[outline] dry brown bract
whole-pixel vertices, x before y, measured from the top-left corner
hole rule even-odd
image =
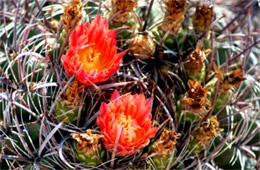
[[[225,74],[223,69],[219,69],[214,63],[213,67],[217,77],[220,83],[219,89],[220,93],[225,93],[229,91],[229,90],[233,88],[237,88],[240,84],[241,82],[245,80],[244,76],[243,75],[243,70],[241,68],[237,68],[234,70]]]
[[[200,73],[201,69],[203,68],[204,60],[208,54],[209,55],[211,53],[211,49],[208,49],[204,51],[203,48],[201,40],[197,48],[193,51],[191,53],[187,58],[185,62],[184,61],[184,65],[187,71],[193,73]]]
[[[71,83],[68,87],[63,95],[61,96],[62,100],[62,101],[67,107],[72,108],[79,106],[82,100],[84,93],[84,86],[80,84],[76,81],[75,81]],[[63,82],[63,85],[67,84],[65,83],[67,82]]]
[[[166,10],[164,18],[164,22],[162,23],[161,28],[164,32],[166,32],[170,30],[170,34],[176,34],[178,31],[181,25],[182,20],[184,19],[184,15],[186,11],[186,1],[184,0],[163,0],[166,6]]]
[[[198,114],[200,117],[204,117],[204,116],[208,111],[211,107],[211,104],[207,97],[208,95],[208,88],[210,87],[202,87],[200,83],[197,81],[193,80],[189,80],[188,84],[189,88],[188,92],[185,95],[183,99],[184,106],[185,110]]]
[[[193,26],[196,33],[201,33],[205,31],[210,25],[212,23],[213,15],[213,8],[205,5],[198,5],[196,8],[196,12],[193,14],[192,19]]]
[[[65,30],[67,33],[71,30],[75,28],[76,26],[80,25],[82,16],[82,4],[81,0],[73,0],[71,5],[66,7],[65,6],[64,15],[62,18],[62,21],[64,25]]]
[[[125,24],[128,20],[129,16],[129,13],[133,11],[137,6],[137,4],[138,0],[112,0],[112,15],[113,19],[112,20],[117,23]]]
[[[219,128],[219,121],[218,121],[216,116],[211,116],[201,123],[200,127],[194,132],[194,139],[204,145],[205,144],[207,144],[213,137],[217,137],[223,129]]]
[[[101,143],[100,138],[103,136],[96,134],[92,134],[90,129],[89,129],[85,132],[87,133],[73,133],[71,134],[72,138],[76,140],[78,142],[77,145],[77,150],[80,152],[86,153],[84,154],[88,156],[92,156],[96,154],[101,148]]]
[[[175,132],[172,130],[167,130],[165,128],[161,135],[159,139],[155,143],[152,148],[152,152],[156,153],[161,157],[165,157],[169,152],[173,151],[177,143],[177,140],[180,135],[180,134]]]

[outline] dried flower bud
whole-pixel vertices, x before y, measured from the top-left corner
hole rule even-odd
[[[71,134],[72,138],[76,140],[77,142],[76,147],[75,145],[77,155],[76,155],[78,160],[85,163],[87,165],[92,166],[96,166],[99,162],[99,158],[103,155],[100,155],[101,147],[101,141],[100,139],[102,136],[98,134],[92,134],[90,129],[89,129],[85,132],[87,133],[73,133]]]
[[[190,80],[189,80],[188,84],[189,88],[188,92],[185,95],[183,99],[183,103],[185,110],[189,111],[189,112],[198,114],[200,117],[204,117],[211,107],[211,104],[207,97],[208,95],[208,87],[202,87],[200,83],[198,81]]]
[[[72,122],[76,120],[77,118],[78,110],[81,104],[84,93],[84,86],[80,84],[76,81],[74,81],[69,85],[64,94],[61,95],[61,100],[57,103],[55,111],[56,115],[58,115],[59,119],[62,120],[67,117],[68,118],[68,122]],[[66,83],[67,82],[63,82],[64,86]],[[66,115],[62,115],[65,113],[66,113]]]
[[[112,15],[116,15],[117,16],[113,16],[113,22],[124,24],[128,21],[129,17],[129,15],[137,6],[138,0],[112,0]]]
[[[209,86],[209,99],[212,101],[215,95],[216,91],[216,86],[217,82],[219,83],[218,90],[217,88],[217,93],[218,93],[213,113],[216,113],[226,106],[226,105],[233,95],[234,91],[240,84],[245,79],[243,75],[243,70],[240,68],[238,68],[230,72],[226,73],[225,73],[224,69],[219,69],[215,63],[213,63],[213,68],[216,75],[212,80],[207,83],[207,86]]]
[[[80,23],[82,16],[82,4],[81,0],[73,0],[71,5],[66,7],[65,6],[64,12],[64,16],[62,17],[62,21],[64,25],[65,30],[67,33],[71,30],[78,26],[81,22]]]
[[[184,62],[184,66],[185,68],[189,79],[194,80],[196,80],[202,82],[204,81],[206,74],[206,66],[204,62],[205,59],[207,55],[211,53],[211,49],[203,50],[203,45],[202,41],[198,41],[196,49],[190,53]]]
[[[84,91],[84,86],[78,83],[77,81],[73,81],[66,90],[64,94],[60,97],[62,98],[64,103],[70,108],[74,108],[75,106],[79,106],[81,102],[82,97],[83,99]],[[67,82],[63,82],[63,85],[67,84],[65,83]]]
[[[168,130],[164,129],[159,139],[153,144],[152,148],[152,152],[155,153],[160,157],[164,157],[170,153],[172,151],[173,151],[177,143],[177,140],[180,135],[172,130]]]
[[[77,142],[77,147],[78,151],[83,152],[84,152],[85,155],[90,156],[91,156],[97,153],[98,150],[101,149],[101,145],[100,141],[101,135],[96,134],[92,134],[90,129],[89,129],[85,132],[87,133],[73,133],[71,134],[72,138],[76,140]]]
[[[135,54],[136,58],[145,59],[151,58],[155,51],[155,44],[152,38],[147,34],[142,35],[138,34],[130,41],[130,52],[134,54]]]
[[[161,28],[164,32],[166,32],[170,30],[170,34],[176,34],[178,31],[181,25],[182,20],[184,19],[184,15],[186,11],[186,1],[184,0],[163,0],[163,1],[166,6],[166,10],[164,18],[164,22],[162,23]]]
[[[194,154],[198,154],[204,150],[206,145],[207,144],[215,137],[219,136],[222,130],[223,129],[219,128],[219,123],[216,116],[211,116],[203,121],[197,129],[192,133],[192,137],[187,149]]]
[[[192,19],[193,26],[196,33],[201,33],[205,31],[210,25],[212,23],[213,15],[213,8],[205,5],[198,5],[196,8],[196,12],[193,14]]]
[[[219,69],[214,63],[213,67],[216,73],[216,75],[220,83],[220,85],[219,89],[220,93],[225,93],[229,91],[230,89],[235,88],[240,85],[241,82],[245,79],[243,75],[243,70],[241,68],[237,68],[234,70],[225,74],[223,69]]]
[[[199,142],[204,145],[208,143],[212,138],[219,136],[219,135],[222,130],[223,129],[219,128],[219,121],[218,121],[216,116],[211,116],[201,123],[200,127],[195,131],[193,135],[195,140],[198,142]]]
[[[152,157],[153,162],[157,169],[166,169],[167,166],[170,160],[177,143],[177,140],[180,135],[172,130],[168,130],[164,129],[159,139],[152,145],[151,149],[151,153],[157,153],[155,154],[157,155]],[[172,159],[172,163],[174,163],[174,159]]]
[[[11,61],[15,59],[18,54],[17,53],[13,48],[10,53],[10,59]]]
[[[211,53],[211,49],[205,50],[203,50],[203,46],[201,41],[199,41],[196,49],[189,54],[191,55],[189,55],[184,63],[185,69],[189,72],[197,74],[200,73],[201,69],[203,68],[204,62],[205,59],[207,55]]]

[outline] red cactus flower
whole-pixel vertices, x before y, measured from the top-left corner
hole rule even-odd
[[[82,24],[78,27],[72,31],[71,36],[70,34],[69,48],[66,54],[62,56],[61,60],[64,66],[65,71],[70,77],[74,75],[78,81],[86,86],[90,86],[94,83],[100,83],[105,81],[115,73],[119,68],[123,55],[126,53],[124,52],[117,54],[116,37],[116,32],[108,29],[108,24],[107,20],[103,20],[99,14],[93,21],[92,23],[88,23]]]
[[[158,129],[152,126],[151,117],[152,119],[151,110],[151,106],[152,98],[146,99],[145,98],[144,94],[140,94],[120,96],[117,90],[115,90],[111,98],[112,103],[108,104],[102,103],[100,110],[100,113],[97,119],[97,124],[100,128],[103,136],[103,143],[106,148],[111,151],[117,146],[116,151],[116,155],[121,156],[127,156],[136,153],[140,149],[144,148],[145,146],[149,144],[149,139],[155,136],[156,130]]]

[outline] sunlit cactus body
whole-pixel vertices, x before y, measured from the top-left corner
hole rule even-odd
[[[260,94],[259,81],[259,25],[256,11],[260,11],[256,0],[250,1],[240,0],[235,2],[219,0],[211,1],[173,0],[91,0],[32,1],[28,0],[18,1],[0,0],[0,113],[0,158],[1,169],[157,169],[259,169],[259,98]]]

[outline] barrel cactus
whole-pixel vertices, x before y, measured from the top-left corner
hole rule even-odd
[[[257,0],[216,1],[169,0],[55,0],[15,1],[1,0],[0,5],[0,148],[0,169],[174,169],[259,169],[259,128],[259,107],[260,103],[259,62],[259,4]]]

